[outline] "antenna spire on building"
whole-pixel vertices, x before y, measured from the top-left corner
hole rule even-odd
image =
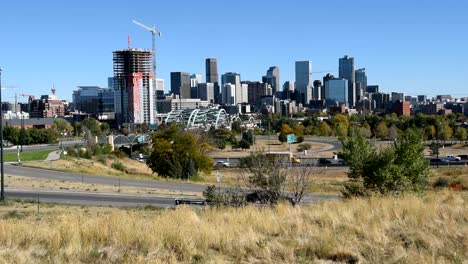
[[[128,36],[128,47],[130,50],[131,46],[131,38],[129,34]]]
[[[55,84],[53,84],[53,88],[51,90],[53,95],[55,95],[56,91]]]

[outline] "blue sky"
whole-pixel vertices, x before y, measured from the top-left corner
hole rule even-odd
[[[442,1],[362,0],[349,1],[345,0],[314,1],[296,0],[266,1],[262,0],[210,1],[206,0],[90,1],[26,1],[3,1],[0,5],[0,65],[3,69],[2,85],[15,85],[19,88],[3,90],[4,100],[14,100],[14,93],[48,94],[55,83],[59,97],[70,100],[72,92],[79,85],[92,85],[107,86],[107,77],[112,75],[112,50],[127,48],[127,36],[131,35],[133,47],[151,48],[151,34],[131,23],[132,18],[149,25],[155,24],[162,34],[157,40],[158,77],[166,79],[166,90],[170,85],[170,71],[182,71],[205,74],[204,59],[208,57],[218,57],[219,72],[237,71],[241,73],[242,80],[260,80],[270,65],[280,66],[281,82],[294,79],[294,60],[312,60],[314,72],[330,71],[337,74],[338,58],[346,54],[354,57],[357,68],[366,67],[369,84],[379,84],[384,92],[400,91],[410,95],[425,94],[452,94],[456,96],[468,96],[468,87],[466,79],[468,72],[468,1],[446,0]],[[313,79],[321,79],[324,73],[313,73]]]

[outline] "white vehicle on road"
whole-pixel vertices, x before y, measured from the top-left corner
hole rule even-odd
[[[229,162],[225,161],[217,161],[215,165],[217,167],[228,167],[230,166]]]
[[[448,161],[461,161],[461,158],[456,156],[451,155],[447,155],[446,158]]]

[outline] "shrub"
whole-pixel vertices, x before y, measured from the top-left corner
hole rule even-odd
[[[120,149],[115,149],[113,153],[117,158],[123,158],[127,156],[127,154],[123,151]]]
[[[102,155],[100,155],[97,157],[97,161],[102,164],[105,165],[107,165],[107,160],[106,156]]]
[[[304,136],[303,135],[299,135],[296,139],[297,144],[298,143],[300,143],[304,142]]]
[[[305,150],[308,150],[312,148],[312,145],[308,143],[302,143],[304,144],[300,144],[297,148],[297,151],[302,152]]]
[[[422,191],[426,184],[426,180],[429,173],[429,164],[424,158],[424,147],[419,134],[412,132],[407,132],[403,136],[396,141],[393,145],[384,149],[378,150],[362,137],[358,135],[343,141],[343,150],[342,154],[346,163],[349,165],[350,169],[347,176],[352,180],[361,183],[364,188],[369,191],[384,194],[392,193],[397,194],[407,190]],[[345,189],[344,195],[351,193]]]
[[[116,170],[123,171],[121,172],[126,172],[127,170],[126,166],[120,162],[114,162],[111,164],[111,168],[115,169]]]
[[[450,182],[449,181],[448,179],[443,177],[439,177],[433,184],[433,188],[445,188],[449,187]]]

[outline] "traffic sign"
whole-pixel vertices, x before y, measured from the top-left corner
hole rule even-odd
[[[295,139],[295,135],[293,134],[288,134],[287,137],[287,143],[290,144],[295,142],[296,141]]]

